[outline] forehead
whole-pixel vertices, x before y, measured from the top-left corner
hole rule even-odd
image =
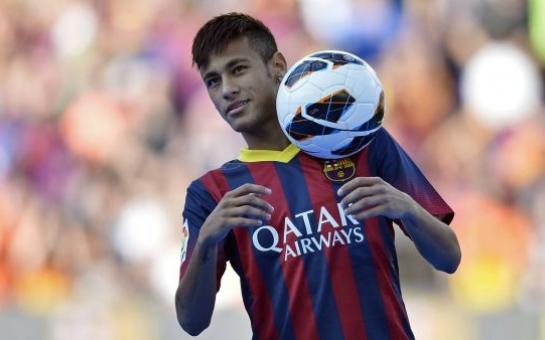
[[[199,70],[202,75],[209,72],[218,71],[225,68],[228,64],[234,60],[243,59],[251,62],[260,61],[261,57],[249,43],[247,38],[240,38],[232,41],[220,52],[211,54],[209,60],[208,65],[201,67]]]

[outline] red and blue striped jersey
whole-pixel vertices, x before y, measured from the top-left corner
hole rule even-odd
[[[205,174],[189,186],[183,215],[186,240],[183,247],[180,277],[184,275],[202,224],[225,193],[246,183],[260,184],[272,188],[272,194],[263,198],[275,207],[271,220],[259,227],[243,227],[233,229],[221,245],[218,260],[218,286],[228,260],[240,278],[243,300],[250,319],[254,339],[270,340],[355,339],[414,339],[401,293],[394,239],[393,221],[384,217],[357,220],[343,213],[336,192],[341,185],[354,176],[378,176],[408,194],[433,215],[450,224],[454,214],[410,158],[385,129],[380,129],[372,143],[351,158],[338,161],[326,161],[309,156],[292,145],[282,151],[244,151],[239,158]]]

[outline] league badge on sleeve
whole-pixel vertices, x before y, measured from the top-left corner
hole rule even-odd
[[[188,221],[186,218],[183,223],[182,234],[182,241],[181,256],[181,260],[182,264],[185,261],[187,252],[187,248],[189,239],[189,232]]]
[[[355,174],[356,169],[353,161],[349,158],[342,158],[344,159],[332,160],[328,160],[324,161],[324,166],[323,171],[326,177],[330,180],[334,182],[339,182],[346,181],[352,178]]]

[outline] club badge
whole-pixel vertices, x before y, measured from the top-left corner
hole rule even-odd
[[[328,179],[334,182],[341,182],[346,181],[350,179],[355,175],[356,169],[354,162],[349,158],[342,158],[344,159],[332,160],[325,160],[324,165],[323,172]]]

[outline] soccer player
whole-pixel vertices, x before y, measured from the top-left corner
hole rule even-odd
[[[194,39],[192,53],[210,97],[222,118],[236,131],[241,133],[248,146],[237,158],[193,181],[188,188],[183,216],[183,240],[179,285],[176,295],[176,312],[181,327],[191,335],[197,335],[209,326],[221,277],[228,260],[240,278],[243,300],[250,319],[254,339],[269,340],[414,339],[402,298],[394,242],[394,222],[399,225],[425,259],[438,270],[453,274],[460,261],[460,249],[455,235],[448,225],[455,214],[429,183],[410,158],[384,128],[380,130],[370,145],[352,157],[334,162],[311,157],[290,144],[280,128],[275,112],[275,97],[287,64],[268,28],[259,21],[245,14],[231,13],[213,18],[201,28]]]

